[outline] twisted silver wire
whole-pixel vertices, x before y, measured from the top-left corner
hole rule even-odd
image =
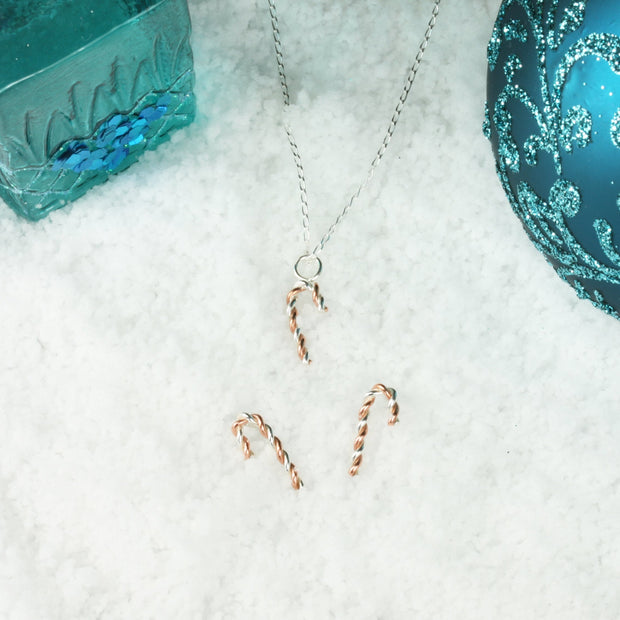
[[[309,252],[310,232],[309,209],[308,205],[306,184],[304,170],[301,158],[288,118],[285,118],[285,128],[287,137],[297,170],[299,185],[302,215],[303,238],[307,254]],[[278,18],[274,0],[268,0],[271,20],[275,52],[284,104],[285,117],[290,107],[290,98],[284,65]]]
[[[362,192],[369,184],[388,147],[411,89],[415,80],[438,17],[440,0],[434,0],[433,9],[423,38],[410,69],[386,133],[364,179],[335,220],[312,251],[313,256],[318,256],[325,246]],[[301,201],[303,236],[307,251],[310,238],[310,224],[305,175],[301,157],[288,118],[285,118],[285,129],[297,170]],[[284,103],[285,114],[290,106],[290,98],[284,65],[282,46],[275,0],[268,0],[274,43],[276,59]]]

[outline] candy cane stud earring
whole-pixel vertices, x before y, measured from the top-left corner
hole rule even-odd
[[[249,441],[243,434],[243,427],[247,424],[252,424],[257,426],[262,435],[266,438],[273,447],[279,462],[284,465],[291,478],[291,483],[294,489],[298,490],[304,485],[294,464],[290,461],[288,453],[282,447],[280,440],[274,435],[271,427],[265,423],[262,417],[258,414],[244,413],[240,414],[232,426],[232,432],[236,437],[242,448],[245,458],[248,459],[252,454]]]
[[[358,433],[354,442],[354,451],[352,459],[352,464],[349,470],[349,475],[356,476],[361,465],[365,439],[368,431],[368,426],[367,421],[370,409],[374,403],[378,394],[384,394],[388,400],[388,404],[390,411],[390,417],[388,421],[389,426],[395,425],[398,420],[399,406],[396,400],[396,390],[379,383],[375,385],[366,395],[358,415]]]

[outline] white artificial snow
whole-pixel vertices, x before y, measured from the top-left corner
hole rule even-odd
[[[195,123],[121,175],[36,225],[20,220],[7,208],[0,209],[0,347],[0,618],[8,620],[227,620],[231,619],[480,620],[617,619],[620,613],[620,419],[616,383],[620,359],[620,324],[577,297],[553,272],[527,238],[498,185],[490,145],[482,135],[487,43],[500,0],[444,1],[430,46],[392,143],[371,185],[327,246],[321,287],[330,311],[322,316],[303,298],[299,315],[314,364],[301,366],[288,328],[284,296],[295,281],[290,267],[303,250],[296,173],[281,124],[281,103],[266,3],[252,0],[192,0],[191,7],[199,112]],[[357,0],[278,1],[292,100],[291,117],[306,168],[314,239],[325,230],[364,175],[385,130],[432,8],[432,2]],[[248,429],[255,456],[245,462],[229,426],[243,410],[262,413],[297,465],[306,487],[295,493],[268,443]],[[358,409],[366,391],[378,380],[398,389],[401,424],[389,429],[387,408],[380,400],[371,412],[364,462],[356,479],[348,476]]]

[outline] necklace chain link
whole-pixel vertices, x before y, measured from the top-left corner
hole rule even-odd
[[[346,216],[355,202],[371,180],[389,145],[404,106],[417,74],[437,20],[441,0],[434,0],[434,6],[424,36],[408,74],[385,136],[369,168],[365,179],[351,196],[347,203],[313,250],[309,251],[310,235],[310,222],[305,175],[300,153],[293,134],[288,118],[285,118],[285,129],[297,171],[301,202],[303,237],[307,253],[317,257],[331,238],[339,225]],[[285,113],[290,107],[290,97],[284,65],[284,60],[275,0],[268,0],[272,28],[276,59],[283,98]]]

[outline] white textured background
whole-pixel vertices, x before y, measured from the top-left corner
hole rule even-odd
[[[331,311],[321,316],[305,300],[300,315],[314,362],[310,369],[298,363],[284,312],[284,296],[293,283],[290,267],[302,249],[295,171],[280,123],[281,105],[265,1],[192,0],[199,114],[194,125],[123,174],[37,225],[20,220],[7,208],[0,210],[0,618],[13,620],[424,619],[614,619],[620,617],[620,416],[616,387],[620,356],[620,326],[563,285],[528,240],[498,186],[490,146],[481,134],[486,73],[486,45],[500,0],[446,1],[402,122],[371,187],[326,249],[321,286]],[[293,121],[307,171],[314,232],[323,232],[362,177],[382,136],[431,10],[431,0],[349,0],[279,1],[293,106]],[[267,443],[251,432],[256,457],[245,462],[229,428],[241,410],[262,412],[299,468],[307,487],[296,494]],[[389,430],[383,404],[372,411],[365,460],[358,479],[347,476],[359,405],[366,390],[377,380],[398,388],[402,423]]]

